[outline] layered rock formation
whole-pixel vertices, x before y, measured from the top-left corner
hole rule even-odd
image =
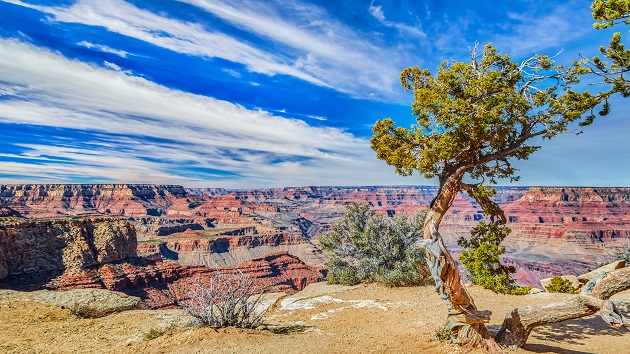
[[[106,264],[102,266],[89,268],[78,272],[66,272],[62,276],[56,277],[45,284],[46,289],[65,290],[80,288],[103,288],[113,291],[118,291],[142,298],[141,307],[146,308],[165,308],[174,306],[183,300],[187,299],[188,293],[187,285],[192,278],[198,276],[202,277],[216,271],[227,274],[242,272],[253,278],[261,289],[272,292],[283,292],[291,294],[302,289],[309,284],[323,280],[323,272],[306,265],[296,257],[281,252],[264,256],[238,265],[233,267],[211,268],[203,266],[182,266],[175,262],[152,261],[142,258],[131,259],[127,262],[119,262]]]
[[[0,186],[0,214],[34,217],[63,217],[75,215],[107,215],[127,220],[135,226],[140,240],[149,240],[148,244],[141,243],[141,251],[157,260],[166,257],[188,264],[231,265],[279,251],[286,251],[310,264],[322,263],[322,259],[312,241],[329,230],[330,225],[342,215],[346,204],[356,201],[369,203],[376,212],[390,216],[417,212],[428,205],[437,191],[436,187],[419,186],[349,187],[311,187],[246,190],[202,189],[187,190],[177,186],[110,185],[24,185],[20,186]],[[549,277],[562,270],[578,274],[606,259],[613,249],[624,246],[630,236],[630,213],[629,188],[547,188],[501,187],[495,199],[504,208],[513,232],[504,243],[508,251],[503,260],[519,269],[518,278],[524,284],[538,285],[537,279]],[[483,216],[481,208],[465,194],[458,197],[441,225],[441,232],[451,250],[458,253],[457,238],[468,235],[470,230]],[[211,238],[231,240],[222,252],[215,252],[220,242]],[[177,235],[188,229],[198,232],[179,241]]]
[[[312,282],[320,281],[323,277],[323,272],[305,264],[298,258],[287,253],[269,254],[231,267],[213,268],[202,266],[183,266],[175,262],[162,262],[136,256],[137,243],[134,228],[125,221],[111,218],[36,220],[13,218],[0,218],[0,287],[27,290],[45,289],[64,290],[83,288],[103,288],[138,296],[143,299],[143,306],[153,308],[172,306],[186,297],[186,281],[193,276],[203,276],[215,271],[230,273],[241,271],[253,277],[259,285],[274,291],[295,292]]]
[[[26,217],[33,216],[39,217],[65,215],[82,215],[88,213],[97,213],[115,215],[154,215],[163,213],[176,199],[185,198],[188,194],[186,190],[180,186],[166,185],[162,186],[154,185],[77,185],[60,184],[56,185],[0,185],[0,196],[6,202],[8,206]]]
[[[285,252],[299,258],[305,263],[311,265],[321,265],[325,260],[323,254],[308,240],[299,235],[284,233],[247,235],[248,236],[228,236],[204,237],[198,234],[194,235],[190,230],[169,239],[157,246],[158,250],[162,250],[165,257],[177,260],[182,265],[205,265],[209,267],[229,267],[270,254],[280,252]],[[155,250],[155,246],[148,246],[140,245],[141,249],[148,253]]]
[[[123,260],[136,256],[136,234],[132,227],[126,222],[115,219],[65,219],[42,221],[33,221],[17,218],[0,218],[0,279],[13,275],[62,271],[68,269],[80,269]]]
[[[572,274],[577,275],[585,272],[596,264],[607,261],[615,249],[629,246],[630,232],[630,188],[530,188],[520,199],[502,206],[510,222],[513,232],[506,240],[508,262],[522,269],[538,272],[540,278],[563,274]]]

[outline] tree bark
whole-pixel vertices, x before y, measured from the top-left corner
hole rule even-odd
[[[442,239],[437,230],[446,212],[452,204],[454,199],[461,188],[461,178],[466,171],[462,168],[451,175],[442,183],[438,194],[432,203],[424,225],[424,239],[417,243],[418,247],[423,247],[426,251],[428,264],[436,284],[436,291],[445,302],[449,312],[446,325],[451,334],[451,339],[461,345],[466,349],[470,349],[474,347],[483,346],[491,353],[503,353],[500,347],[490,335],[484,323],[488,323],[491,315],[491,311],[479,311],[474,303],[473,299],[464,285],[456,264],[453,258],[445,247]]]
[[[517,308],[511,311],[506,317],[501,328],[494,339],[503,346],[514,347],[522,347],[526,342],[532,330],[536,327],[591,315],[599,311],[603,320],[615,327],[630,327],[630,320],[624,312],[628,310],[629,303],[612,301],[608,299],[616,293],[630,288],[630,268],[623,268],[593,279],[585,285],[581,293],[568,301],[541,306]]]

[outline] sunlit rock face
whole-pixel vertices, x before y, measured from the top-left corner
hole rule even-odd
[[[0,218],[0,259],[1,267],[5,269],[4,276],[55,271],[70,269],[81,269],[113,262],[122,261],[130,257],[135,257],[137,244],[135,231],[129,223],[121,220],[110,218],[38,220],[34,221],[26,219],[11,217],[12,218]]]
[[[11,217],[0,219],[0,287],[27,290],[45,289],[64,290],[83,288],[102,288],[138,296],[142,299],[142,306],[146,308],[161,308],[173,306],[187,298],[187,285],[192,277],[209,275],[216,271],[228,274],[240,272],[252,277],[260,289],[290,293],[299,291],[309,284],[323,279],[323,273],[320,268],[307,265],[297,257],[285,252],[277,252],[263,255],[238,264],[225,267],[185,266],[173,261],[165,261],[140,257],[136,254],[137,242],[134,227],[125,221],[113,218],[89,218],[38,220]],[[261,240],[256,242],[282,243],[282,240]]]

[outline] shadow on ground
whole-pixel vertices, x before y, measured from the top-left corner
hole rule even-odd
[[[529,341],[534,339],[548,343],[559,343],[575,345],[585,345],[584,351],[560,348],[549,344],[529,343],[524,346],[523,349],[535,353],[551,353],[574,354],[596,354],[595,350],[587,347],[585,341],[588,336],[606,335],[615,336],[619,336],[630,335],[628,328],[617,328],[609,325],[601,319],[598,315],[594,315],[535,328],[529,337]],[[501,325],[493,325],[488,327],[491,333],[496,333],[499,329]]]

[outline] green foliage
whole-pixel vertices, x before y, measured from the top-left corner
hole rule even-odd
[[[596,0],[591,4],[593,18],[600,22],[594,23],[594,28],[601,29],[609,28],[618,23],[630,24],[630,0]]]
[[[331,232],[321,236],[318,240],[320,246],[331,253],[325,264],[329,269],[327,279],[328,283],[352,285],[364,282],[371,282],[378,281],[390,286],[407,286],[425,283],[429,277],[425,259],[424,251],[415,247],[414,243],[422,234],[425,212],[410,219],[405,216],[398,216],[392,219],[377,214],[364,204],[354,203],[347,207],[344,216],[336,223],[332,225]]]
[[[586,91],[581,93],[570,90],[572,86],[579,82],[579,76],[590,71],[577,62],[567,67],[555,64],[548,56],[537,55],[519,64],[512,61],[508,55],[499,54],[492,45],[488,43],[480,56],[475,48],[471,54],[471,62],[442,62],[434,76],[429,70],[412,67],[405,69],[401,74],[401,85],[413,91],[414,99],[412,106],[413,114],[417,116],[417,124],[408,129],[394,126],[394,122],[388,118],[376,122],[371,143],[379,158],[394,166],[398,174],[409,176],[417,169],[425,178],[440,177],[441,182],[456,171],[462,169],[474,180],[484,180],[488,178],[492,184],[501,178],[518,179],[509,159],[527,159],[540,146],[530,146],[525,143],[536,135],[551,138],[567,130],[569,123],[580,120],[583,114],[601,101]]]
[[[592,72],[602,77],[604,82],[610,86],[610,90],[600,93],[601,98],[605,102],[599,114],[606,115],[610,112],[610,106],[608,103],[609,96],[615,93],[619,93],[624,97],[630,97],[630,81],[623,75],[630,70],[630,50],[626,50],[621,40],[621,34],[617,31],[611,39],[608,47],[602,46],[600,48],[601,57],[595,56],[592,61],[588,61],[586,65]],[[605,29],[621,23],[630,24],[630,1],[626,0],[595,0],[591,5],[593,18],[598,21],[593,25],[597,29]],[[582,125],[590,124],[595,116],[591,115]]]
[[[514,267],[501,265],[499,256],[505,253],[505,247],[500,245],[503,240],[512,230],[503,225],[496,223],[490,223],[480,222],[471,232],[471,236],[469,239],[462,237],[458,240],[458,244],[465,248],[459,259],[469,272],[469,279],[476,284],[499,293],[506,294],[520,295],[529,293],[532,287],[515,287],[513,279],[509,276],[516,271]]]
[[[545,287],[548,292],[566,293],[571,294],[575,294],[579,293],[579,290],[573,287],[570,281],[563,278],[559,276],[553,276],[550,283],[547,287]]]

